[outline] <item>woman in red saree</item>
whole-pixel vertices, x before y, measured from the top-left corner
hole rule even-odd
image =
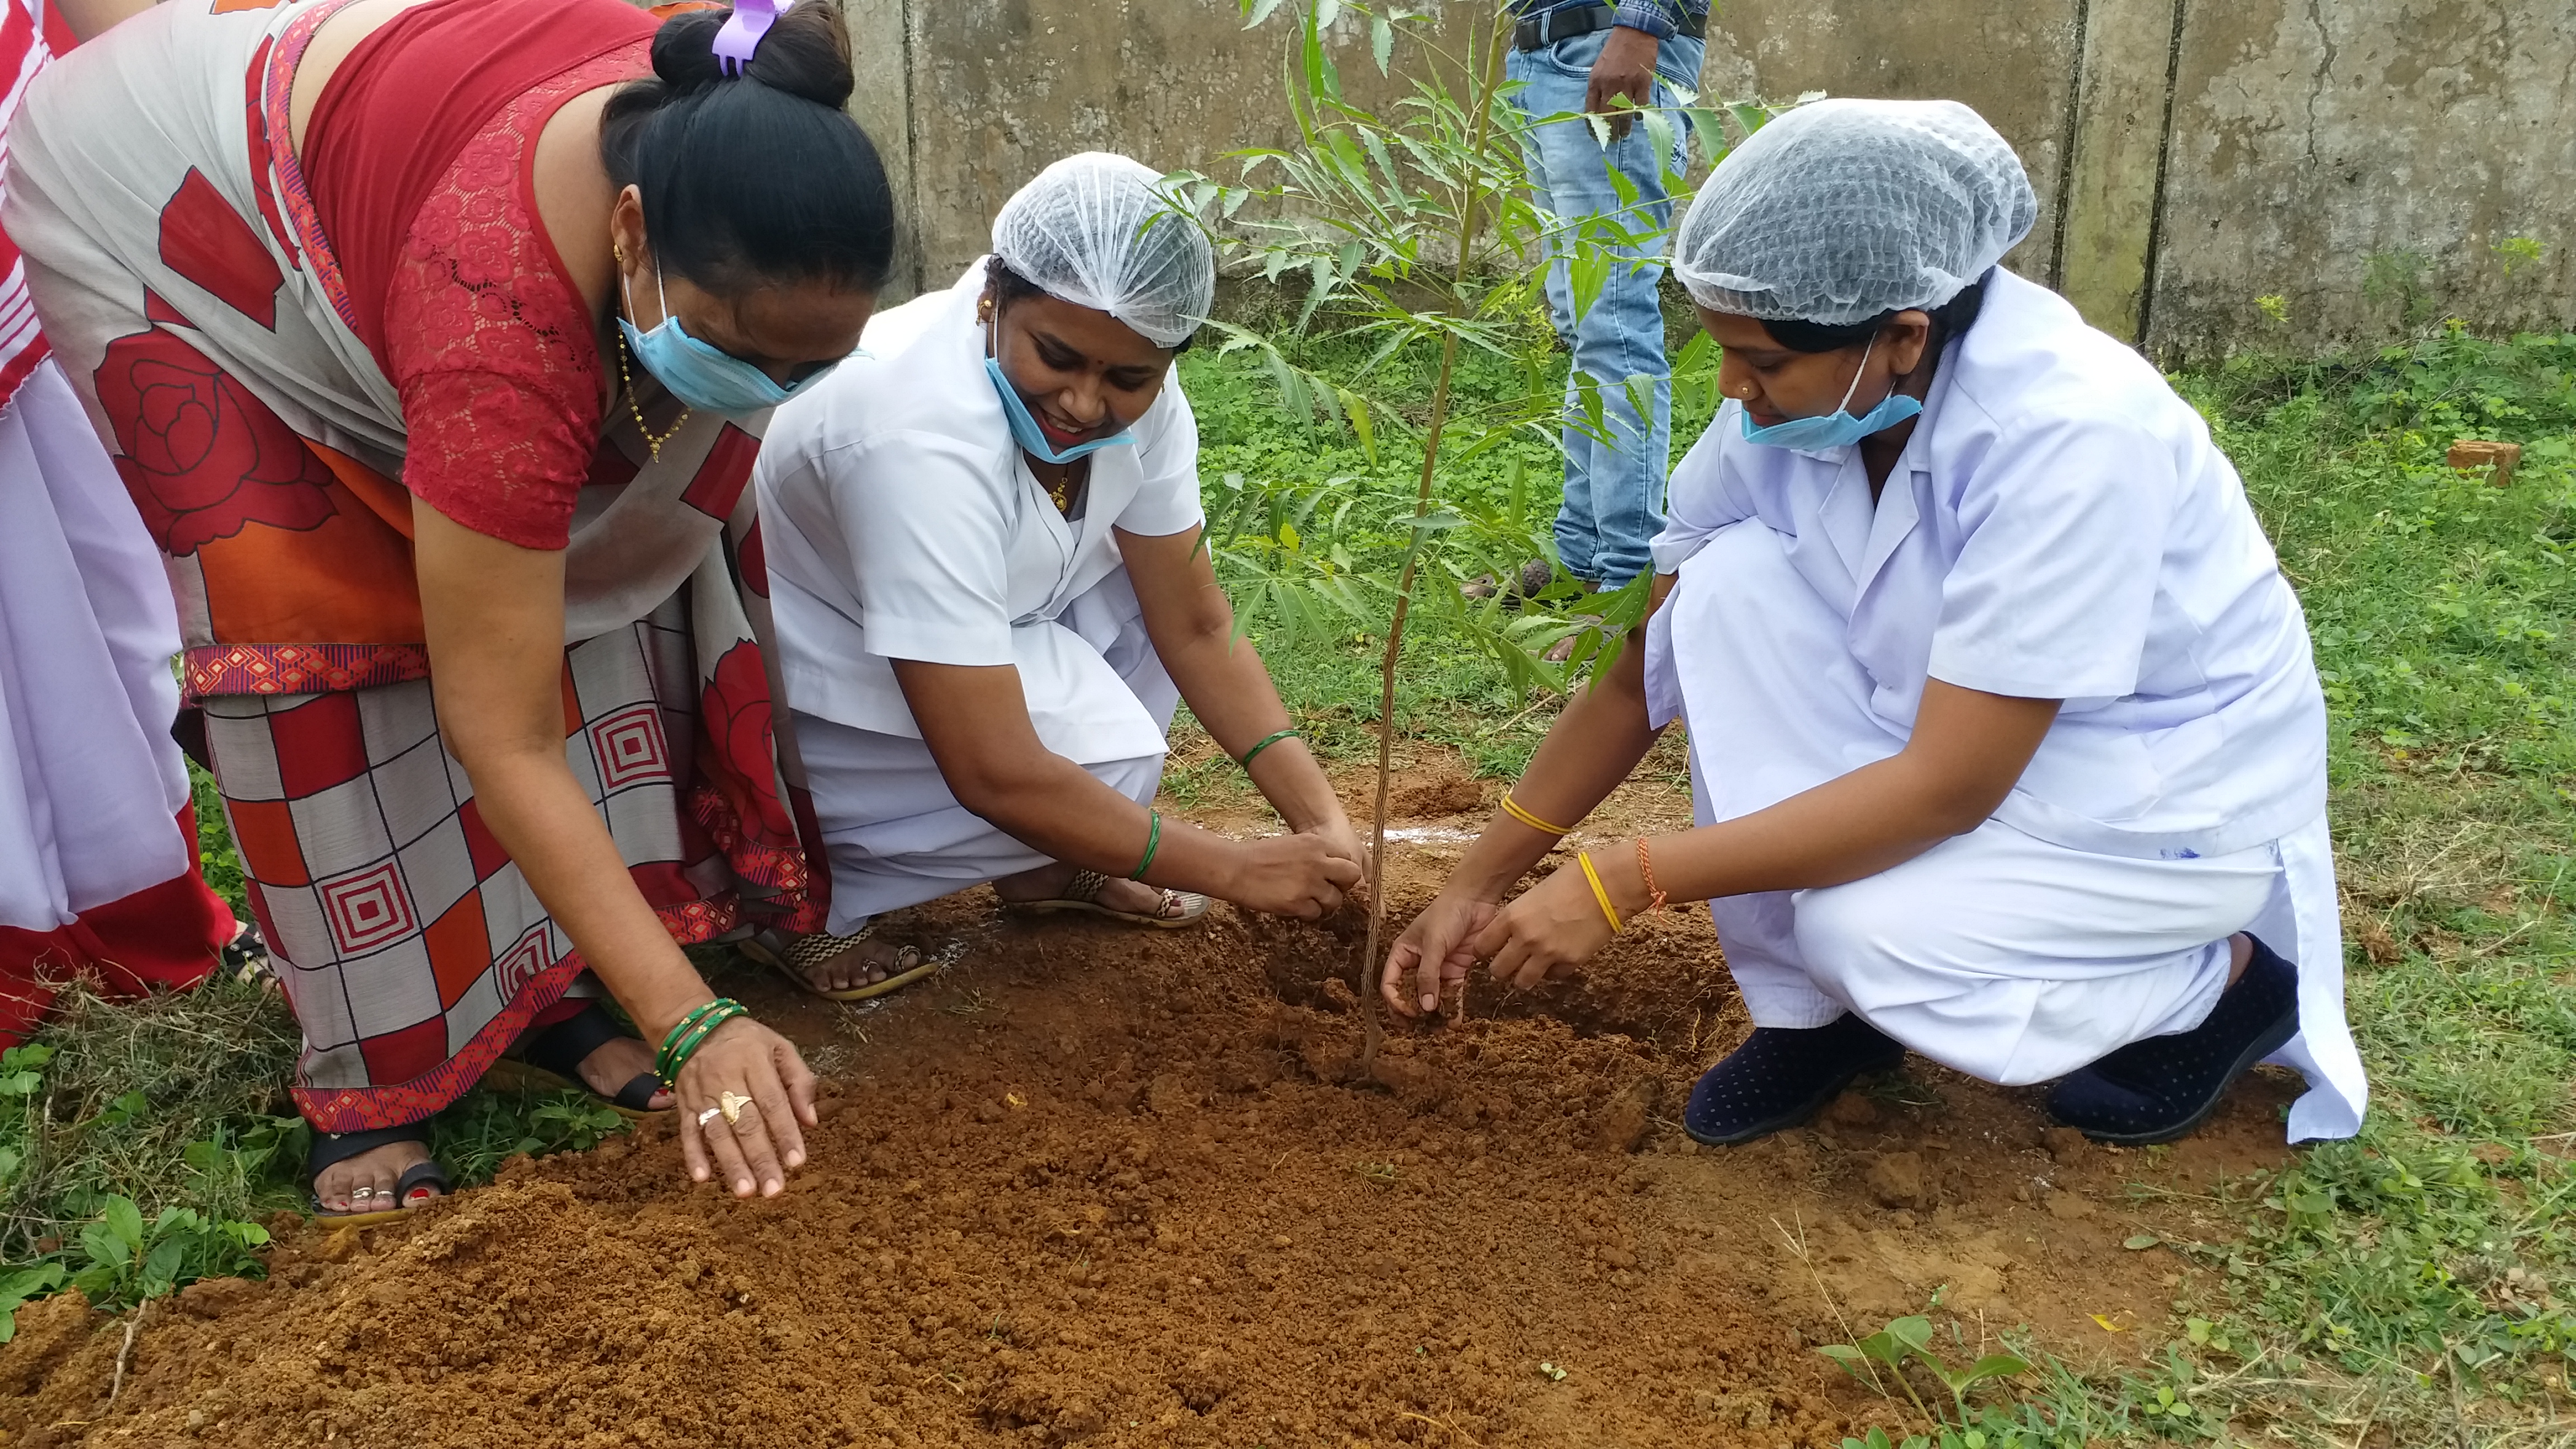
[[[813,1078],[784,1039],[740,1013],[692,1036],[714,998],[679,948],[755,927],[820,924],[793,758],[773,729],[765,583],[747,474],[768,409],[854,348],[892,256],[891,196],[870,143],[840,109],[852,86],[846,32],[829,4],[652,16],[609,0],[171,0],[64,59],[35,83],[16,127],[5,224],[26,252],[38,313],[170,567],[185,638],[183,669],[267,937],[306,1040],[295,1097],[316,1130],[316,1206],[350,1216],[405,1209],[446,1185],[427,1151],[428,1123],[509,1051],[635,1110],[677,1106],[692,1176],[771,1194],[803,1160]],[[613,996],[664,1055],[614,1028],[594,998]]]

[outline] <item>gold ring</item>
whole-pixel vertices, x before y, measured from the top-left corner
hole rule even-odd
[[[719,1095],[719,1109],[729,1125],[737,1124],[744,1109],[752,1105],[753,1099],[743,1095],[728,1091]]]

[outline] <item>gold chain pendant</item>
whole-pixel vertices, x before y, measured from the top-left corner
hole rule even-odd
[[[629,369],[631,350],[621,327],[619,334],[619,366],[621,380],[632,417],[647,446],[650,460],[657,463],[660,447],[680,431],[689,421],[691,410],[684,407],[672,426],[657,437],[649,428],[640,407]]]

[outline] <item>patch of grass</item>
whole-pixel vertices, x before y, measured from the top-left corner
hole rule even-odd
[[[54,1015],[33,1041],[0,1057],[0,1311],[26,1297],[78,1285],[99,1305],[119,1309],[207,1276],[259,1271],[254,1249],[266,1241],[265,1220],[306,1209],[303,1168],[312,1133],[287,1096],[301,1037],[282,1001],[261,986],[218,976],[193,992],[114,1003],[75,981],[61,992]],[[626,1126],[624,1119],[580,1093],[526,1096],[472,1091],[435,1124],[433,1149],[461,1187],[485,1183],[511,1155],[586,1149]]]
[[[0,1264],[15,1268],[62,1257],[113,1198],[127,1198],[148,1218],[167,1208],[191,1208],[213,1221],[256,1221],[296,1202],[287,1177],[302,1161],[307,1130],[285,1095],[300,1038],[284,1009],[256,988],[218,978],[193,993],[113,1004],[75,982],[59,996],[55,1016],[20,1058],[42,1054],[0,1084]]]

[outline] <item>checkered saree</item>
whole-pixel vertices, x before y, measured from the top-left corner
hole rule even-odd
[[[418,1120],[454,1101],[534,1018],[574,988],[585,964],[480,819],[467,777],[440,743],[399,476],[406,433],[396,393],[350,326],[351,303],[287,146],[288,80],[311,32],[346,0],[173,0],[129,25],[166,31],[159,43],[85,47],[39,80],[15,126],[6,225],[23,249],[45,329],[167,555],[186,633],[185,687],[206,712],[208,749],[258,912],[306,1039],[295,1099],[316,1127],[339,1133]],[[696,414],[654,450],[619,406],[598,446],[567,548],[566,757],[600,811],[637,883],[679,942],[703,942],[757,920],[800,931],[820,927],[826,878],[809,880],[806,841],[817,838],[788,737],[773,730],[768,603],[749,476],[758,427]]]

